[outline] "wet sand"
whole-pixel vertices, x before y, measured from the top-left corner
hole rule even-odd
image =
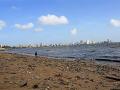
[[[12,54],[4,53],[0,53],[0,90],[120,90],[120,65],[116,67],[117,66],[101,65],[97,64],[93,61],[77,60],[72,61],[68,59],[69,60],[46,58],[48,57],[37,57],[24,55]]]

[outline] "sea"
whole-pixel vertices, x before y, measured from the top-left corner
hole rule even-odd
[[[62,58],[77,59],[95,60],[100,59],[104,61],[106,60],[107,62],[107,60],[110,61],[108,60],[115,61],[113,60],[117,61],[115,60],[119,61],[116,63],[120,63],[120,47],[116,47],[102,46],[92,46],[86,45],[88,46],[67,46],[63,47],[65,46],[61,47],[48,47],[32,48],[20,48],[8,49],[7,52],[12,53],[23,54],[30,55],[34,55],[36,51],[38,55],[39,56],[43,56],[57,58]]]

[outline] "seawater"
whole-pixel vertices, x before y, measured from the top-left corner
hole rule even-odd
[[[105,46],[107,47],[102,47],[86,46],[75,46],[71,47],[49,47],[33,48],[19,48],[7,50],[9,51],[7,52],[21,54],[25,54],[34,55],[34,54],[37,50],[38,55],[40,56],[44,56],[58,58],[68,58],[83,59],[91,59],[102,58],[115,59],[120,60],[120,47],[113,48],[109,47]]]

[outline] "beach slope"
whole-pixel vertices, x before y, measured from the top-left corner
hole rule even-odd
[[[72,61],[68,59],[67,60],[59,59],[55,59],[44,57],[37,57],[24,55],[12,54],[4,53],[0,53],[0,90],[120,90],[120,67],[114,67],[107,65],[103,65],[97,64],[93,61],[77,60]]]

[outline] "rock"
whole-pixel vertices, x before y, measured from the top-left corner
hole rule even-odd
[[[19,83],[19,86],[22,87],[27,86],[27,81],[23,80],[22,79]]]
[[[92,82],[94,82],[94,80],[92,79],[89,80]]]
[[[76,76],[74,77],[78,80],[82,78],[80,76]]]
[[[45,87],[45,90],[49,90],[50,88],[48,85],[46,89]]]
[[[34,84],[32,88],[37,89],[35,88],[39,88],[39,87],[36,83],[35,86]]]
[[[62,77],[62,73],[58,73],[60,74],[56,74],[55,77]]]
[[[64,85],[68,85],[69,83],[69,82],[62,79],[59,79],[59,84]]]

